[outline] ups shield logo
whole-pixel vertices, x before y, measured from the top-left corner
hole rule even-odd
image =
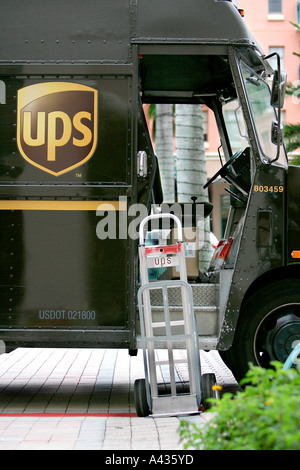
[[[97,140],[97,91],[89,87],[80,84],[61,82],[33,84],[18,91],[17,139],[19,151],[28,162],[42,170],[56,176],[61,175],[87,162],[92,156],[96,148]]]

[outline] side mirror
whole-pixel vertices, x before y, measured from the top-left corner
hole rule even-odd
[[[274,71],[274,74],[270,102],[273,107],[278,109],[277,123],[275,120],[272,124],[271,135],[271,141],[277,146],[277,150],[276,157],[268,163],[272,163],[278,160],[280,155],[281,147],[283,144],[283,128],[281,124],[281,110],[284,104],[285,92],[286,91],[287,75],[284,71],[281,71],[281,62],[280,57],[278,53],[275,52],[264,58],[267,59],[276,56],[277,60],[277,70]]]
[[[283,71],[279,73],[277,70],[274,73],[272,88],[271,95],[271,105],[274,107],[278,108],[282,108],[284,104],[285,93],[286,89],[287,77],[287,73]]]

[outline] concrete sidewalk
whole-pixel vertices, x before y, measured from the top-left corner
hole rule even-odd
[[[135,379],[144,377],[144,366],[141,352],[135,357],[129,357],[127,350],[57,349],[31,349],[19,348],[11,353],[0,355],[0,450],[164,450],[183,450],[178,431],[181,417],[141,418],[136,417],[133,396],[133,386]],[[216,353],[205,353],[201,352],[202,372],[214,371],[220,384],[230,389],[237,387],[233,376]],[[209,416],[206,412],[194,418],[200,423],[205,423]],[[184,369],[178,372],[184,378]]]
[[[92,417],[86,416],[66,417],[37,417],[24,415],[23,417],[12,417],[6,416],[0,418],[0,450],[130,450],[183,450],[179,440],[178,428],[180,423],[178,418],[148,418],[126,417]]]

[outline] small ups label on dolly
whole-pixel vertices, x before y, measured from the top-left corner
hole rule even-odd
[[[162,256],[160,257],[148,257],[147,262],[148,268],[163,268],[175,266],[178,266],[178,258],[175,256]]]

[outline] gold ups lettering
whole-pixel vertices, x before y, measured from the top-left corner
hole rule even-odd
[[[97,142],[97,116],[98,102],[97,91],[89,87],[80,84],[61,82],[52,82],[33,85],[18,90],[18,99],[17,136],[18,147],[21,154],[28,162],[42,170],[56,176],[60,175],[74,169],[88,161],[92,156],[96,148]]]

